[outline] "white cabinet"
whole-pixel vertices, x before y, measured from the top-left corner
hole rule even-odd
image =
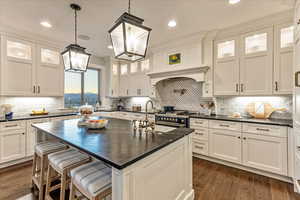
[[[119,95],[119,64],[117,63],[113,63],[111,67],[112,67],[111,74],[111,87],[110,96],[113,97],[118,97]]]
[[[240,95],[265,95],[272,94],[272,83],[273,61],[273,28],[268,28],[263,30],[262,30],[245,34],[242,37],[241,49],[240,64]]]
[[[239,95],[239,65],[238,48],[239,38],[225,38],[227,39],[216,41],[215,44],[215,50],[216,48],[215,54],[214,77],[214,95]]]
[[[209,132],[209,155],[213,157],[235,163],[239,163],[239,165],[242,161],[242,155],[241,148],[242,150],[241,133],[237,132],[225,130],[210,129]]]
[[[121,97],[124,96],[129,96],[130,83],[129,74],[129,65],[127,64],[121,64],[120,67],[120,81],[119,94]]]
[[[294,33],[294,26],[288,22],[287,24],[283,24],[275,26],[274,55],[274,70],[273,93],[275,94],[292,94],[293,84],[293,55]]]
[[[243,165],[247,166],[283,175],[287,175],[287,138],[274,137],[245,133],[243,133]]]
[[[21,121],[16,121],[18,122],[11,122],[1,123],[0,132],[0,163],[11,161],[23,158],[25,157],[26,150],[25,148],[26,138],[25,131],[26,133],[25,125],[26,127],[25,122]]]
[[[36,119],[27,121],[27,125],[26,140],[26,156],[32,156],[34,153],[34,148],[37,142],[37,138],[36,134],[37,132],[36,128],[32,127],[32,124],[48,122],[50,120],[47,118],[45,119]]]
[[[1,95],[29,96],[33,96],[33,87],[35,83],[35,57],[34,57],[36,49],[34,44],[31,42],[15,38],[2,35],[1,38]]]
[[[64,69],[62,64],[61,57],[59,50],[48,46],[42,45],[37,45],[37,62],[35,78],[36,80],[36,94],[39,96],[63,96],[64,92]]]
[[[2,34],[1,39],[1,95],[12,96],[63,96],[64,90],[63,77],[64,73],[59,51],[58,49],[50,47],[46,45],[42,45],[21,39],[8,36]]]

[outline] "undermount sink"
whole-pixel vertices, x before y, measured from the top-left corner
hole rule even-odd
[[[159,125],[155,125],[155,131],[163,133],[169,132],[176,129],[177,128],[164,126]]]

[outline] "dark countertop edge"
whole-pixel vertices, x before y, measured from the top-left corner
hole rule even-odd
[[[212,116],[203,116],[191,115],[190,118],[194,118],[205,119],[212,120],[229,121],[235,122],[248,123],[261,124],[268,125],[285,126],[291,128],[293,128],[293,124],[286,122],[279,122],[281,120],[285,121],[284,120],[286,119],[275,119],[273,120],[278,120],[278,122],[275,121],[270,121],[266,120],[266,121],[261,120],[261,121],[258,119],[254,119],[248,118],[250,119],[244,118],[230,118],[226,116],[218,116],[220,115]]]
[[[97,112],[95,113],[100,112],[124,112],[135,113],[146,114],[146,112],[144,111],[139,111],[125,110],[98,110],[94,112]],[[148,114],[157,114],[157,112],[148,112]]]
[[[119,165],[114,163],[111,161],[105,158],[101,157],[96,154],[92,152],[90,152],[78,146],[67,141],[63,140],[55,135],[47,131],[41,129],[33,124],[32,126],[36,128],[40,131],[45,132],[58,139],[61,140],[67,144],[76,148],[102,161],[119,170],[121,170],[131,165],[144,158],[169,145],[176,142],[177,141],[190,134],[195,130],[193,129],[187,128],[190,129],[189,132],[179,137],[174,140],[170,141],[165,144],[160,146],[145,153],[145,154],[135,158],[124,164]]]
[[[50,113],[49,115],[45,115],[29,116],[31,115],[25,116],[27,115],[21,116],[15,116],[15,118],[9,119],[0,119],[0,122],[8,122],[12,121],[29,120],[36,119],[49,118],[60,117],[69,116],[78,115],[78,113],[62,113],[52,114]]]

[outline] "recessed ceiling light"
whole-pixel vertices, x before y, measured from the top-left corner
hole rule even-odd
[[[108,48],[109,49],[113,49],[113,46],[112,45],[108,45],[107,49]]]
[[[231,5],[236,4],[240,2],[240,0],[229,0],[229,4],[233,4]]]
[[[40,21],[40,25],[41,25],[47,28],[51,28],[53,26],[49,23],[51,22],[46,21],[42,21],[41,23]]]
[[[175,27],[176,27],[177,23],[175,20],[171,20],[168,22],[168,26],[172,28]]]

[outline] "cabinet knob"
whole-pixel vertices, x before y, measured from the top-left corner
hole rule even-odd
[[[22,134],[23,135],[25,135],[24,131]]]
[[[240,135],[239,137],[238,135],[238,139],[241,139]]]
[[[241,84],[241,92],[244,92],[244,84]]]
[[[33,86],[33,93],[36,93],[36,86]]]
[[[279,82],[275,81],[275,91],[278,91],[278,83]]]
[[[300,18],[297,23],[297,25],[300,25]]]
[[[242,138],[245,140],[248,138],[244,137]]]

